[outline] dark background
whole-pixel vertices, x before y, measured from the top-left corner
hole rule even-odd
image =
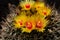
[[[0,23],[2,21],[2,17],[6,18],[7,14],[9,14],[8,3],[15,4],[17,6],[19,2],[19,0],[0,0]],[[51,6],[53,6],[55,3],[55,7],[58,11],[59,10],[60,4],[59,5],[60,1],[60,0],[45,0],[45,3]]]

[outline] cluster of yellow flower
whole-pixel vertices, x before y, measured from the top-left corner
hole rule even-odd
[[[36,30],[40,32],[43,32],[44,31],[46,26],[49,22],[50,21],[44,18],[48,16],[51,14],[51,9],[50,8],[45,6],[44,2],[40,2],[28,1],[23,1],[19,3],[21,4],[19,6],[23,7],[22,8],[21,10],[25,10],[28,11],[28,15],[29,14],[30,15],[30,12],[31,14],[31,16],[29,16],[26,15],[27,13],[27,12],[21,11],[20,11],[19,16],[18,14],[15,18],[14,16],[14,21],[16,21],[12,24],[16,25],[13,27],[17,28],[21,28],[22,32],[26,32],[30,33],[32,30]],[[32,14],[30,11],[31,9],[34,9],[38,12],[34,12],[33,16]],[[33,10],[33,11],[34,11],[35,10]]]

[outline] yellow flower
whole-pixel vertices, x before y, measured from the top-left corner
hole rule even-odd
[[[25,25],[24,24],[27,20],[27,19],[26,15],[18,15],[20,16],[16,16],[14,19],[15,23],[14,22],[15,28],[22,28],[20,27]]]
[[[45,16],[47,16],[51,14],[51,9],[47,7],[42,10],[42,14]]]
[[[46,5],[42,2],[35,2],[34,9],[35,7],[37,11],[41,11],[41,8],[42,10],[45,6]]]
[[[32,17],[28,17],[27,21],[25,23],[25,28],[22,28],[22,32],[26,32],[30,33],[31,31],[35,29],[35,20],[34,16],[30,16]],[[28,30],[28,31],[27,32],[27,30]]]
[[[35,2],[33,1],[23,1],[19,3],[21,4],[20,5],[23,9],[24,10],[30,10],[31,8],[31,6],[32,8]]]
[[[44,19],[40,18],[42,19],[37,19],[36,26],[37,31],[42,32],[44,31],[47,24],[48,24],[48,20]]]

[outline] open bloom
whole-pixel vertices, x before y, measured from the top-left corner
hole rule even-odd
[[[36,27],[37,31],[42,32],[44,31],[46,26],[48,23],[48,21],[44,19],[45,20],[39,21],[36,23]]]
[[[16,16],[14,19],[15,23],[13,23],[15,26],[15,28],[22,28],[20,27],[25,25],[24,24],[27,20],[27,19],[26,15],[18,15],[20,16]]]
[[[31,6],[32,8],[35,2],[33,1],[27,1],[29,0],[20,2],[20,6],[24,9],[22,10],[30,10],[31,8]]]

